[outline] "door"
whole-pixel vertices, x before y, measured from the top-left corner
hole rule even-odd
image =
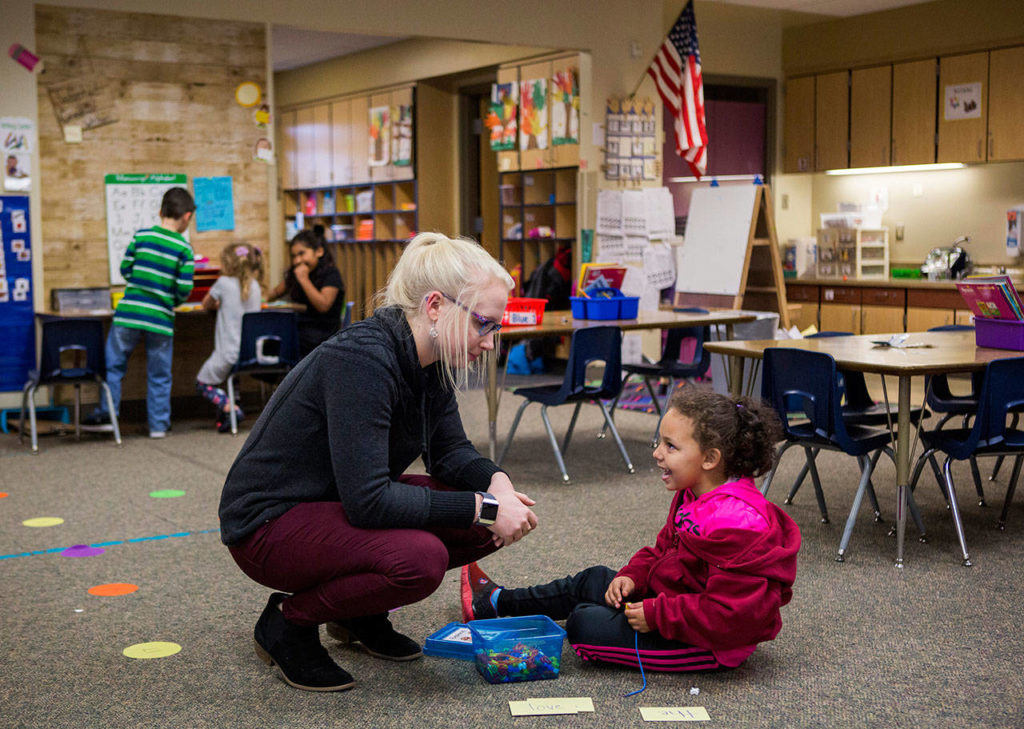
[[[830,169],[847,168],[849,164],[849,71],[843,71],[834,73],[818,75],[815,80],[815,127],[816,171],[822,171]]]
[[[786,81],[784,115],[784,140],[785,144],[784,159],[784,171],[790,173],[814,171],[814,144],[815,80],[813,76],[798,78],[791,78]]]
[[[851,71],[850,118],[850,167],[856,168],[861,167],[886,166],[890,164],[892,66],[887,65],[879,67]]]
[[[1024,78],[1024,46],[995,50],[990,53],[990,86],[988,132],[988,161],[999,161],[1024,159]]]
[[[935,162],[936,148],[935,140],[937,97],[937,62],[933,59],[928,60],[894,64],[893,68],[892,109],[892,165],[929,164]]]
[[[980,162],[986,159],[987,106],[988,90],[988,52],[940,58],[939,110],[937,162]]]

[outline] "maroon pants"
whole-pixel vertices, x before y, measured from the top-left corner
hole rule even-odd
[[[340,502],[300,503],[228,549],[242,571],[254,581],[276,590],[293,593],[282,605],[286,619],[299,625],[314,625],[340,619],[383,613],[394,608],[419,601],[433,593],[441,584],[445,571],[477,560],[496,550],[488,530],[480,526],[467,529],[440,528],[418,529],[362,529],[351,525]],[[426,476],[402,476],[403,482],[437,490],[451,490]]]

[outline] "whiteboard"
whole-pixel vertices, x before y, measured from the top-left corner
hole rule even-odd
[[[158,225],[160,221],[160,208],[163,196],[172,187],[187,187],[187,176],[183,174],[109,174],[105,176],[109,268],[111,285],[122,285],[126,283],[120,273],[120,264],[127,248],[138,230]],[[184,236],[188,238],[187,230]]]
[[[684,242],[677,258],[676,290],[681,292],[728,295],[739,295],[744,262],[751,232],[755,201],[758,187],[750,184],[720,187],[698,188],[692,194]]]

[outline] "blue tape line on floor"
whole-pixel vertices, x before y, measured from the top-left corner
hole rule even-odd
[[[95,548],[160,540],[221,532],[219,528],[185,532],[136,538],[95,543],[86,546]],[[58,547],[49,549],[0,555],[0,560],[43,555],[63,552],[71,547]]]

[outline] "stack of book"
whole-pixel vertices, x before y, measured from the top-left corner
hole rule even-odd
[[[972,276],[957,283],[957,288],[974,315],[975,320],[976,342],[978,346],[1003,349],[1024,350],[1024,306],[1009,276],[1005,275],[994,276]]]

